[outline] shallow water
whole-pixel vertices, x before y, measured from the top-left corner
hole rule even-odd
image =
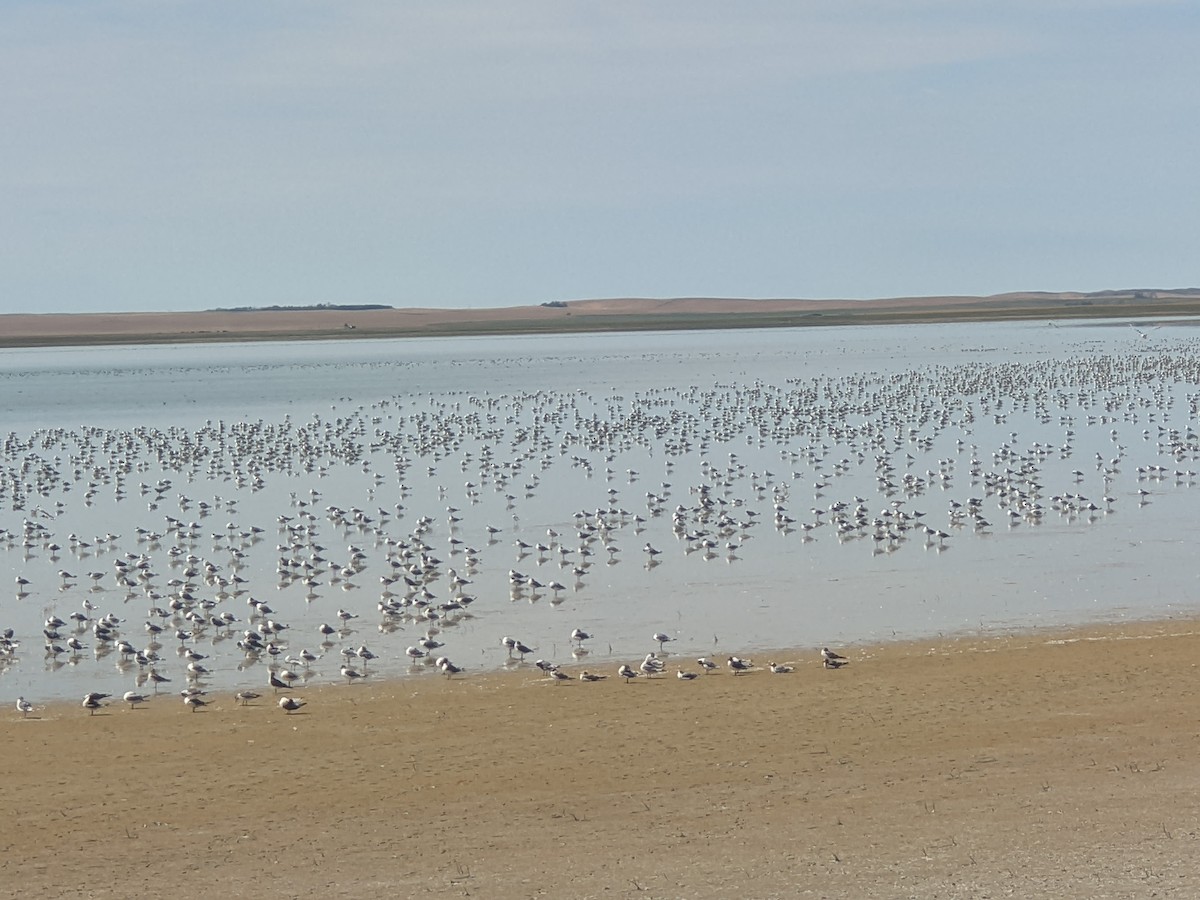
[[[1195,418],[1200,388],[1196,325],[1184,321],[1146,327],[1106,322],[939,325],[638,334],[30,350],[0,355],[0,404],[5,414],[0,540],[0,626],[21,643],[0,666],[4,694],[46,699],[134,689],[150,670],[114,648],[117,637],[152,655],[174,691],[189,683],[184,650],[205,654],[203,687],[263,687],[270,664],[295,670],[298,682],[339,680],[343,649],[370,648],[370,675],[436,675],[428,659],[412,663],[404,652],[432,627],[444,655],[469,671],[576,657],[604,671],[658,649],[653,632],[672,635],[665,649],[681,661],[782,646],[809,647],[974,630],[1193,613],[1196,583],[1189,550],[1197,535]],[[277,622],[277,656],[238,649],[241,630]],[[96,641],[93,621],[108,614],[120,619],[113,642]],[[508,634],[534,649],[523,663],[511,660],[499,640]],[[67,620],[49,653],[41,630],[49,615]],[[461,594],[475,598],[466,609],[424,614]],[[310,666],[283,662],[303,649],[324,655]],[[229,629],[203,624],[226,610],[238,619]],[[581,649],[568,638],[575,627],[595,635]],[[266,602],[273,611],[253,618],[250,598]],[[542,584],[512,586],[510,569]],[[401,615],[383,616],[380,601],[403,606]],[[65,643],[72,634],[88,646],[76,654]],[[166,629],[153,642],[146,621]],[[413,571],[422,554],[440,560]],[[322,622],[341,628],[323,639]]]

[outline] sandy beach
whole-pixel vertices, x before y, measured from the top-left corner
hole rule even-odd
[[[848,649],[845,668],[826,671],[814,649],[778,654],[796,667],[790,674],[715,672],[688,683],[667,677],[555,684],[535,670],[320,687],[305,692],[306,708],[288,716],[269,694],[247,707],[219,694],[194,713],[167,691],[136,711],[115,700],[95,716],[74,704],[38,709],[25,720],[11,707],[2,722],[6,805],[0,895],[53,897],[204,896],[395,896],[719,898],[828,897],[1192,897],[1199,883],[1195,687],[1200,630],[1195,622],[1169,621],[1094,628],[1069,634],[1038,632]]]

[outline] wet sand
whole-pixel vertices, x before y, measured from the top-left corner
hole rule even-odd
[[[445,680],[436,676],[308,690],[303,712],[285,716],[270,694],[246,708],[222,694],[201,711],[189,712],[172,691],[133,711],[118,701],[93,717],[77,705],[47,707],[24,720],[11,706],[2,717],[5,803],[0,895],[56,897],[203,896],[395,896],[719,898],[828,897],[1193,896],[1200,881],[1196,691],[1200,622],[1169,621],[1093,628],[1069,634],[1039,632],[845,649],[849,666],[825,671],[812,648],[775,657],[794,661],[792,674],[718,672],[684,684],[671,675],[653,680],[551,683],[526,670]]]

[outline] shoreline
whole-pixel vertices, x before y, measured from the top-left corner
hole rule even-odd
[[[847,665],[885,658],[942,657],[1007,650],[1017,646],[1030,647],[1169,638],[1200,638],[1200,609],[1191,614],[1005,628],[992,628],[851,644]],[[469,682],[484,690],[501,690],[533,684],[556,685],[538,670],[530,659],[520,665],[466,666],[462,674],[449,678],[432,668],[399,674],[371,674],[368,679],[351,685],[336,675],[295,688],[291,694],[333,695],[348,689],[356,695]],[[719,664],[719,673],[731,675],[726,666],[727,656],[750,656],[755,670],[736,677],[771,674],[766,667],[771,660],[794,667],[794,674],[823,670],[819,647],[778,647],[763,649],[726,649],[706,655]],[[589,663],[586,658],[555,664],[575,681],[583,670],[603,675],[606,680],[619,681],[615,670],[624,663],[636,667],[645,654],[631,654]],[[676,681],[675,667],[700,673],[693,654],[669,650],[657,654],[667,661],[666,673],[650,680]],[[207,690],[210,695],[223,699],[225,707],[233,706],[232,695],[239,690],[253,690],[263,694],[257,705],[284,696],[256,683]],[[27,697],[49,714],[72,716],[80,709],[78,701],[58,697],[45,699]],[[174,702],[183,684],[172,682],[156,695],[143,688],[142,692]],[[112,697],[107,704],[119,709],[119,697]]]
[[[861,661],[881,656],[921,654],[942,655],[970,652],[986,652],[1016,642],[1036,644],[1129,640],[1122,632],[1132,629],[1139,639],[1167,636],[1200,636],[1200,607],[1193,611],[1165,611],[1123,619],[1104,618],[1053,623],[975,627],[916,636],[908,635],[848,642]],[[320,671],[294,689],[293,694],[331,692],[350,687],[357,693],[443,683],[448,680],[432,664],[434,652],[419,664],[411,662],[406,670],[377,671],[381,663],[377,661],[369,679],[350,685],[334,671]],[[760,673],[771,660],[795,667],[796,672],[821,669],[820,647],[743,647],[692,653],[671,649],[659,654],[668,662],[667,675],[674,679],[675,667],[700,672],[695,660],[703,655],[718,663],[723,672],[729,655],[751,658]],[[494,663],[464,666],[463,673],[449,680],[508,686],[510,682],[548,682],[533,664],[538,655],[535,651],[525,661],[501,659]],[[622,654],[567,659],[546,659],[575,678],[584,670],[614,678],[617,668],[626,663],[637,668],[645,653]],[[43,709],[72,716],[79,708],[78,700],[60,695],[52,696],[23,695]],[[212,686],[210,681],[206,689],[212,696],[228,698],[241,689],[267,693],[261,678],[252,682],[240,680],[230,685]],[[171,681],[153,695],[148,687],[136,688],[141,693],[173,699],[186,683]],[[1184,630],[1172,629],[1172,623],[1178,623]],[[118,697],[107,702],[120,706]],[[259,673],[266,677],[265,664]]]
[[[551,305],[466,309],[377,308],[297,308],[125,313],[60,314],[56,313],[0,314],[0,348],[349,339],[373,339],[646,331],[839,326],[1032,320],[1138,319],[1200,316],[1200,294],[1192,291],[1108,291],[1091,294],[1029,292],[980,297],[889,298],[865,301],[849,300],[732,299],[702,298],[580,300]]]
[[[452,897],[980,897],[1006,894],[1188,897],[1200,875],[1194,814],[1195,683],[1200,619],[1183,618],[1020,636],[967,637],[843,649],[851,664],[828,672],[809,649],[788,675],[714,673],[684,684],[674,678],[558,684],[520,674],[321,687],[299,714],[285,715],[269,696],[244,709],[228,695],[193,714],[172,694],[134,711],[118,705],[95,717],[63,703],[24,721],[11,708],[0,727],[10,750],[4,763],[11,824],[3,838],[4,895],[118,897],[186,888],[235,897],[321,894],[345,898],[380,889]]]

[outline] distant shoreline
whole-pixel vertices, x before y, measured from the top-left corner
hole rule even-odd
[[[439,309],[342,306],[286,307],[185,312],[0,315],[0,347],[17,347],[464,336],[675,330],[841,326],[1058,319],[1143,318],[1200,316],[1200,289],[1170,291],[1148,290],[1077,293],[1017,293],[983,297],[930,297],[869,300],[819,300],[699,298],[582,300],[506,308]]]

